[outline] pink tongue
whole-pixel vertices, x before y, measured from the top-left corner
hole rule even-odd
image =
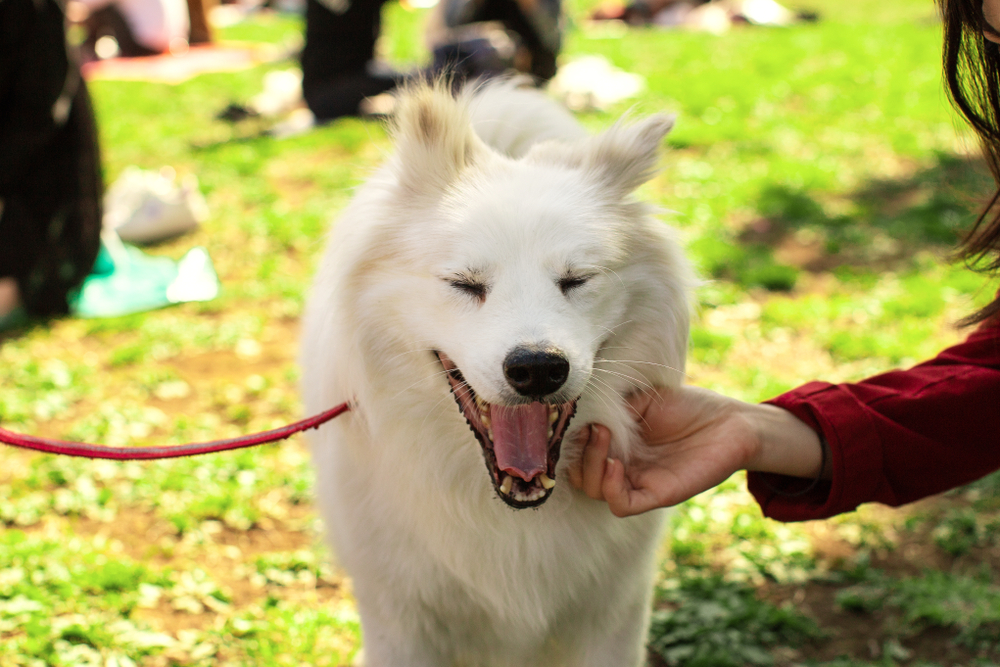
[[[548,429],[548,407],[538,401],[529,405],[512,407],[490,405],[490,416],[493,438],[493,447],[499,469],[524,480],[529,481],[547,469]]]

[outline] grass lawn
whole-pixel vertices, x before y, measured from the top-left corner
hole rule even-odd
[[[564,58],[594,53],[646,78],[647,89],[636,102],[638,113],[668,110],[680,115],[660,175],[642,190],[681,233],[706,282],[700,289],[689,366],[690,382],[748,400],[762,400],[810,379],[850,380],[926,358],[962,336],[953,323],[996,291],[984,278],[946,261],[948,250],[990,189],[990,179],[973,142],[947,104],[940,78],[940,27],[932,0],[789,0],[788,5],[819,11],[820,22],[783,29],[740,27],[723,36],[639,29],[624,33],[584,22],[593,0],[573,0]],[[281,141],[213,121],[214,113],[259,91],[264,73],[293,63],[279,62],[236,73],[204,75],[181,85],[93,81],[108,184],[129,165],[197,174],[213,214],[198,232],[149,250],[176,258],[194,244],[208,248],[223,282],[223,294],[214,301],[110,320],[60,320],[0,340],[0,423],[11,430],[118,445],[199,441],[264,429],[299,418],[296,358],[299,315],[329,222],[389,148],[380,124],[348,119]],[[312,505],[312,478],[303,441],[188,460],[145,463],[88,462],[0,450],[0,665],[349,665],[362,641],[349,583],[330,561]],[[1000,477],[898,510],[872,506],[830,521],[785,526],[764,519],[738,476],[678,508],[665,544],[651,641],[650,665],[985,665],[1000,662]],[[420,30],[425,13],[387,6],[384,55],[401,65],[425,62]],[[262,15],[220,32],[226,38],[291,44],[302,32],[295,17]],[[582,114],[585,125],[601,129],[629,107]]]

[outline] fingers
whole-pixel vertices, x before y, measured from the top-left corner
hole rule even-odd
[[[631,516],[637,512],[630,511],[632,503],[629,486],[625,476],[624,465],[618,459],[608,459],[606,463],[606,470],[602,488],[602,492],[613,514],[619,517]]]
[[[570,484],[574,489],[582,490],[583,486],[582,459],[578,462],[574,462],[567,467],[567,476]],[[586,442],[589,441],[590,428],[589,426],[580,433],[582,434],[575,439],[579,442],[581,441],[582,447],[586,447]]]
[[[601,425],[590,425],[584,433],[587,437],[580,464],[569,468],[568,473],[570,483],[593,499],[606,501],[615,516],[624,517],[639,514],[662,506],[648,490],[635,488],[626,475],[623,462],[608,457],[611,438],[610,430]]]
[[[605,474],[602,486],[602,493],[609,506],[609,508],[615,516],[622,517],[637,515],[662,506],[664,506],[644,490],[634,488],[631,482],[626,476],[624,465],[620,460],[608,458],[605,467]]]
[[[583,491],[589,496],[597,500],[604,500],[601,489],[605,471],[605,463],[610,445],[610,431],[605,427],[597,425],[589,425],[582,434],[587,439],[583,444],[583,452],[579,464],[570,466],[568,470],[569,480],[572,486]]]
[[[605,469],[611,438],[610,430],[600,425],[590,425],[590,437],[584,450],[581,464],[582,472],[582,481],[581,488],[588,496],[596,500],[604,500],[602,486],[605,474]]]

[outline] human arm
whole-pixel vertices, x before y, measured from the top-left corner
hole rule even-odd
[[[852,510],[866,501],[899,506],[970,482],[1000,468],[1000,320],[994,319],[983,324],[964,341],[946,350],[933,359],[909,369],[893,371],[852,384],[811,383],[768,401],[791,413],[825,437],[830,449],[831,481],[798,498],[781,494],[789,480],[771,475],[749,473],[748,486],[767,516],[786,521],[824,518]]]
[[[611,433],[605,426],[593,425],[585,433],[588,438],[581,464],[570,469],[570,482],[595,499],[607,501],[613,513],[619,516],[638,514],[657,507],[672,506],[720,483],[739,469],[761,470],[793,477],[814,478],[830,466],[822,464],[823,452],[817,433],[789,412],[771,405],[745,403],[702,388],[681,385],[675,388],[662,388],[635,396],[631,402],[646,448],[626,470],[621,461],[608,458]]]
[[[645,457],[626,471],[620,463],[601,458],[611,434],[598,426],[583,456],[583,465],[570,473],[571,481],[595,498],[608,500],[613,512],[623,516],[677,503],[718,483],[739,469],[749,469],[748,485],[768,517],[788,521],[822,518],[852,510],[865,501],[897,506],[972,481],[1000,467],[1000,321],[982,325],[968,339],[913,369],[895,371],[852,384],[811,383],[769,401],[770,405],[750,406],[692,386],[657,394],[662,400],[634,403],[648,447]],[[802,426],[827,442],[829,479],[810,486],[801,479],[819,473],[819,437],[811,443]],[[764,408],[777,410],[768,421]]]

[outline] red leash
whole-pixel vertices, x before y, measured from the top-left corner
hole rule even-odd
[[[349,403],[345,402],[329,410],[304,420],[274,430],[228,439],[172,446],[120,448],[55,440],[20,434],[0,428],[0,442],[41,452],[96,459],[127,460],[143,460],[172,458],[197,455],[249,447],[285,439],[296,433],[315,428],[351,409]]]

